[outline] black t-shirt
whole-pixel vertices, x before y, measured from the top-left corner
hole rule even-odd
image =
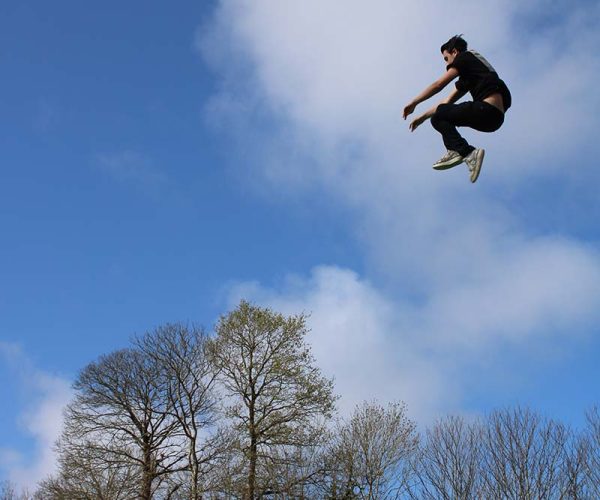
[[[500,79],[496,71],[486,59],[478,53],[471,50],[460,52],[455,58],[452,64],[447,66],[447,70],[453,67],[457,69],[459,74],[459,79],[456,83],[456,88],[461,91],[466,92],[470,92],[474,101],[482,101],[489,96],[495,93],[500,93],[503,99],[504,107],[505,111],[509,109],[512,103],[512,98],[509,90],[504,81]]]

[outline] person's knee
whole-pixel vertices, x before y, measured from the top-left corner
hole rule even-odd
[[[441,114],[437,111],[431,116],[430,120],[431,124],[432,125],[434,129],[439,130],[441,122],[443,121],[443,118]]]
[[[431,120],[433,126],[437,129],[439,125],[439,123],[446,120],[446,117],[447,111],[449,107],[447,104],[440,104],[436,109],[435,113],[432,115]]]
[[[434,114],[437,118],[439,122],[440,119],[446,119],[447,121],[448,115],[448,111],[452,109],[452,105],[448,104],[441,104],[439,105],[438,105]]]

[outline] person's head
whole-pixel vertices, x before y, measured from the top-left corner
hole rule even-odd
[[[441,52],[443,57],[446,64],[451,64],[459,53],[466,51],[468,46],[466,41],[462,37],[462,35],[456,35],[451,38],[445,43],[441,47]]]

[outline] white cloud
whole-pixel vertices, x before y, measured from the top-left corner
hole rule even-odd
[[[422,355],[419,350],[426,345],[416,332],[403,328],[401,312],[397,306],[368,283],[351,271],[331,266],[315,268],[309,278],[289,276],[282,289],[272,290],[263,288],[256,284],[240,284],[231,290],[231,306],[243,297],[287,314],[295,314],[302,310],[309,315],[308,324],[311,330],[307,340],[319,365],[328,377],[335,377],[335,391],[341,395],[340,408],[344,414],[364,400],[379,399],[383,401],[401,399],[409,403],[413,415],[429,417],[454,398],[450,391],[451,386],[440,379],[443,369],[436,360]]]
[[[27,453],[17,450],[4,448],[0,450],[0,470],[4,471],[8,478],[19,487],[34,490],[37,482],[44,479],[56,471],[57,463],[53,447],[60,434],[63,421],[62,411],[72,396],[70,381],[56,375],[44,372],[35,366],[18,345],[0,342],[0,358],[13,375],[15,383],[23,394],[25,403],[21,410],[17,424],[23,433],[23,437],[33,440],[33,454]]]
[[[507,126],[495,135],[473,134],[493,152],[511,154],[511,161],[496,162],[503,167],[497,174],[514,184],[514,171],[547,172],[549,156],[568,159],[566,148],[584,143],[593,136],[599,118],[589,111],[600,99],[591,91],[600,68],[594,51],[600,38],[596,28],[600,8],[587,5],[571,6],[562,13],[560,28],[541,30],[541,36],[523,35],[524,27],[513,21],[532,12],[515,1],[485,3],[467,0],[451,9],[441,9],[439,3],[432,0],[408,5],[388,0],[367,3],[356,0],[323,2],[315,0],[283,2],[265,0],[249,3],[236,0],[221,1],[212,32],[200,38],[203,53],[225,77],[224,91],[219,97],[220,102],[245,102],[234,108],[248,115],[255,109],[267,109],[289,125],[275,137],[277,141],[294,142],[315,139],[311,146],[318,148],[320,174],[327,179],[331,168],[344,168],[340,161],[321,161],[326,154],[338,155],[337,148],[346,141],[358,141],[373,154],[368,160],[380,160],[383,151],[395,159],[396,181],[408,177],[413,183],[417,164],[425,166],[442,150],[440,138],[434,131],[409,134],[400,116],[402,106],[445,69],[438,48],[449,36],[462,30],[473,45],[489,57],[513,89],[515,105],[507,116]]]
[[[362,399],[370,391],[384,396],[392,385],[423,414],[461,402],[461,382],[453,377],[493,344],[508,342],[516,349],[530,349],[548,340],[598,322],[600,259],[594,247],[563,234],[545,234],[526,225],[519,211],[530,207],[527,189],[540,178],[559,178],[566,185],[574,182],[583,193],[595,188],[595,163],[581,153],[583,145],[597,154],[599,145],[592,140],[600,124],[592,109],[598,108],[600,95],[591,91],[600,75],[600,62],[594,54],[599,41],[600,5],[560,4],[539,0],[526,5],[514,0],[491,2],[464,0],[450,8],[432,0],[409,4],[385,0],[366,3],[358,0],[332,1],[222,0],[211,25],[197,38],[201,52],[222,78],[222,88],[207,108],[210,121],[224,120],[244,143],[244,161],[258,185],[270,180],[273,192],[299,193],[324,186],[327,196],[356,211],[354,230],[365,251],[367,282],[348,271],[323,267],[294,289],[264,291],[258,283],[242,287],[249,296],[261,298],[279,308],[311,310],[320,362],[334,373],[346,397]],[[439,135],[426,125],[411,135],[401,117],[402,106],[444,70],[438,46],[453,34],[460,33],[493,63],[512,90],[514,101],[503,128],[493,135],[465,132],[468,139],[488,149],[481,180],[473,187],[462,167],[440,174],[428,166],[444,151]],[[365,354],[368,370],[363,381],[353,367],[360,363],[360,354]],[[508,204],[497,191],[508,190],[521,203]],[[550,211],[559,210],[553,199],[539,199]]]
[[[230,307],[243,298],[288,314],[307,313],[311,331],[307,339],[319,365],[327,376],[335,378],[337,392],[342,396],[340,407],[344,414],[362,401],[375,398],[383,401],[402,400],[408,403],[412,413],[421,422],[428,422],[444,411],[460,409],[465,397],[464,386],[473,383],[471,369],[475,359],[508,342],[519,349],[528,351],[537,341],[546,342],[559,331],[576,338],[578,329],[599,319],[600,293],[600,267],[594,256],[568,244],[552,241],[543,244],[550,248],[542,252],[518,253],[519,261],[512,262],[508,255],[504,267],[493,270],[478,283],[439,291],[422,303],[407,299],[390,297],[351,271],[333,266],[316,267],[309,277],[288,276],[283,286],[269,290],[256,283],[241,283],[231,288]],[[492,362],[486,370],[497,368]]]
[[[496,260],[492,268],[481,272],[478,278],[436,293],[426,308],[425,317],[429,320],[431,329],[444,333],[447,341],[473,347],[499,338],[522,344],[535,340],[547,339],[558,332],[576,338],[579,332],[600,319],[600,262],[596,253],[571,242],[551,240],[545,241],[540,240],[507,249]]]

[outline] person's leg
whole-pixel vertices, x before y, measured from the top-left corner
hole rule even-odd
[[[499,129],[502,125],[504,121],[504,113],[489,103],[483,102],[475,102],[472,107],[469,126],[479,131],[486,132],[493,132]],[[464,158],[464,162],[467,164],[470,174],[470,180],[474,183],[478,179],[483,161],[485,152],[482,148],[477,148]]]
[[[504,119],[504,114],[499,110],[487,102],[465,102],[458,104],[445,104],[439,105],[435,113],[431,118],[431,122],[434,128],[442,134],[445,146],[449,150],[456,151],[463,156],[467,155],[476,148],[469,145],[467,141],[458,133],[456,127],[466,126],[482,132],[493,132],[499,129],[503,123]]]
[[[473,113],[473,102],[466,102],[459,104],[443,104],[439,105],[435,113],[431,118],[431,123],[434,128],[442,134],[444,144],[447,150],[457,152],[462,158],[471,153],[475,148],[468,143],[457,131],[457,126],[470,126],[473,121],[472,117]]]

